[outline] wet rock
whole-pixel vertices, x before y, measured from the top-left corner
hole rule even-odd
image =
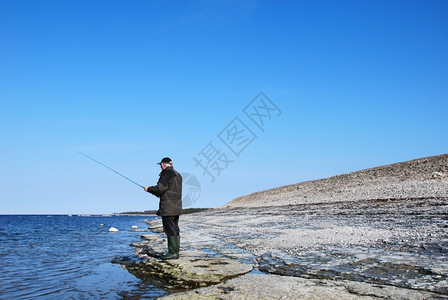
[[[251,271],[253,266],[244,262],[218,254],[207,248],[186,249],[182,246],[179,259],[164,261],[157,258],[161,253],[166,250],[166,240],[158,235],[150,234],[141,236],[144,241],[133,243],[132,246],[136,247],[135,254],[141,259],[137,261],[120,262],[129,272],[146,281],[152,281],[156,279],[164,283],[164,285],[170,289],[189,289],[206,286],[219,283],[228,279],[245,274]]]
[[[144,280],[151,280],[156,278],[170,285],[170,289],[188,289],[206,286],[219,283],[231,278],[246,274],[252,270],[252,265],[244,264],[232,259],[221,257],[204,257],[204,252],[190,251],[184,251],[179,259],[175,260],[164,261],[154,258],[131,264],[126,268],[134,275]]]
[[[412,257],[408,255],[401,256],[396,254],[388,257],[383,257],[383,253],[370,249],[359,247],[354,248],[345,250],[334,248],[333,249],[327,248],[314,249],[308,252],[302,252],[301,257],[293,256],[282,252],[278,252],[267,253],[261,256],[258,261],[259,269],[264,272],[286,276],[300,277],[314,279],[347,280],[380,285],[388,285],[392,284],[397,287],[403,288],[424,290],[444,294],[448,294],[447,283],[448,278],[443,269],[438,269],[434,266],[423,266]]]
[[[149,223],[150,226],[147,228],[151,231],[155,233],[164,233],[163,226],[156,223]]]

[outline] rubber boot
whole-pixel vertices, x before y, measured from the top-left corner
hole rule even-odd
[[[180,240],[180,236],[169,236],[167,237],[168,243],[168,252],[167,254],[162,256],[161,259],[164,260],[178,259],[179,258]]]

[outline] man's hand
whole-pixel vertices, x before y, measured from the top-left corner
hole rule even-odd
[[[144,187],[144,190],[147,192],[149,192],[149,186],[145,186],[147,187]]]

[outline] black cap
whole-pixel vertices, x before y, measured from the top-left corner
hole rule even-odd
[[[167,163],[172,164],[172,160],[168,157],[166,157],[162,159],[161,162],[157,163],[157,164],[161,165],[163,163]]]

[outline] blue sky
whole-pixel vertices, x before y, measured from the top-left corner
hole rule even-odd
[[[239,196],[275,187],[448,152],[448,1],[0,1],[0,214],[103,213],[157,209],[158,199],[144,192],[138,187],[79,154],[85,153],[143,185],[155,185],[160,170],[155,163],[167,155],[173,159],[176,169],[197,179],[202,193],[192,207],[217,207]],[[263,120],[262,129],[243,112],[247,108],[259,107],[258,120]],[[201,168],[194,159],[201,160],[207,169]],[[231,147],[238,147],[236,156]]]

